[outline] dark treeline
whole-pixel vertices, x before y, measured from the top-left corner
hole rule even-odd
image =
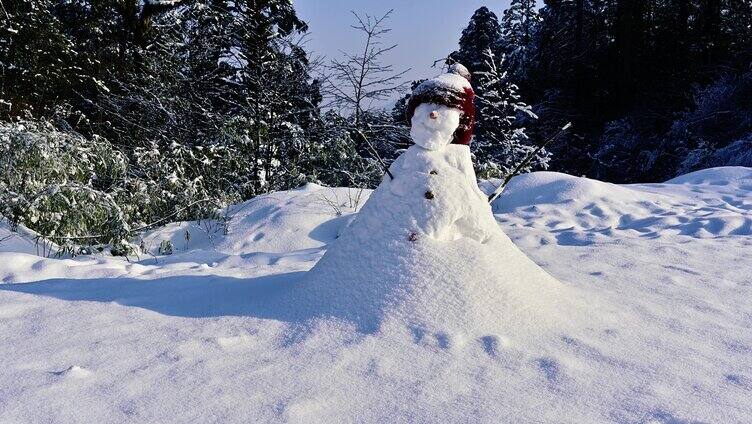
[[[752,165],[752,2],[743,0],[545,0],[543,9],[537,10],[534,0],[515,0],[500,19],[486,8],[477,10],[462,35],[460,49],[452,56],[469,66],[476,73],[485,67],[481,52],[489,48],[499,55],[506,54],[509,78],[519,86],[522,98],[540,118],[527,124],[529,134],[538,142],[568,120],[574,124],[574,131],[551,147],[550,169],[615,182],[661,181],[692,170],[719,165]]]
[[[29,227],[73,253],[82,247],[110,243],[116,253],[128,253],[134,235],[163,222],[218,216],[223,207],[271,191],[297,187],[307,182],[364,187],[373,186],[382,177],[377,155],[388,161],[410,142],[404,117],[405,97],[388,112],[366,106],[402,90],[401,73],[387,64],[391,46],[381,44],[388,17],[355,16],[357,29],[369,42],[368,63],[357,53],[323,63],[310,58],[302,41],[309,26],[299,18],[289,0],[1,0],[0,17],[0,217]],[[480,177],[505,177],[564,123],[572,121],[573,130],[534,157],[523,171],[545,168],[617,182],[660,181],[691,170],[718,165],[752,165],[752,6],[748,0],[548,0],[540,11],[533,0],[515,0],[500,19],[485,7],[476,11],[450,58],[469,67],[478,95],[478,124],[473,150]]]

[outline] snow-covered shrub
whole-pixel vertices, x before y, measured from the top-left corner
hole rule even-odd
[[[160,146],[156,143],[148,148],[134,148],[132,160],[132,172],[135,176],[129,179],[128,184],[130,196],[127,207],[131,218],[135,226],[142,227],[157,223],[215,217],[219,208],[239,200],[239,196],[227,187],[233,183],[228,181],[227,162],[232,160],[233,152],[221,146],[188,146],[173,142],[166,146]]]
[[[752,132],[752,71],[738,75],[730,75],[720,78],[706,87],[697,90],[695,94],[695,107],[689,112],[684,114],[681,120],[695,136],[717,146],[725,146],[751,132]]]
[[[73,253],[77,252],[76,246],[105,243],[115,245],[127,244],[127,237],[130,232],[127,215],[121,206],[122,198],[128,196],[125,183],[127,176],[127,159],[105,139],[95,136],[89,139],[74,133],[58,131],[50,123],[24,121],[0,124],[0,213],[14,224],[22,224],[35,231],[41,236],[59,245],[63,251]]]
[[[159,246],[158,252],[162,255],[169,255],[173,254],[174,247],[173,246],[172,242],[169,240],[162,240]]]
[[[109,245],[112,254],[127,255],[137,250],[131,241],[138,232],[173,221],[221,217],[219,211],[224,205],[241,200],[241,194],[234,178],[238,169],[236,162],[242,162],[236,151],[225,146],[189,146],[173,143],[167,146],[133,149],[130,159],[103,137],[95,136],[87,138],[73,132],[61,131],[48,122],[23,121],[0,124],[0,214],[16,225],[21,224],[37,232],[39,236],[60,246],[62,253],[74,254],[90,251],[86,246]]]
[[[654,171],[658,154],[655,149],[657,148],[656,143],[650,143],[645,135],[639,133],[639,127],[632,118],[623,118],[618,120],[606,123],[600,146],[593,156],[595,160],[591,173],[593,177],[609,181],[628,181],[638,175],[645,175]]]

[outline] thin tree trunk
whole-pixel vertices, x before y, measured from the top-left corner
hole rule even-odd
[[[721,24],[721,7],[720,0],[703,0],[702,5],[702,15],[701,38],[703,42],[703,60],[706,65],[714,64],[718,56],[718,52],[721,47],[721,32],[720,28]]]
[[[633,65],[634,65],[635,21],[636,0],[618,0],[617,5],[617,14],[615,35],[617,72],[616,90],[617,94],[617,101],[622,108],[631,105],[632,99]]]

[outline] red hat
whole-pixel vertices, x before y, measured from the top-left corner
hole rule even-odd
[[[474,99],[475,95],[470,82],[471,77],[469,71],[463,65],[456,63],[451,66],[448,73],[423,82],[414,89],[407,106],[406,116],[409,122],[412,118],[415,110],[421,103],[431,103],[459,109],[462,113],[459,126],[454,134],[452,144],[470,145],[475,123],[475,112]]]

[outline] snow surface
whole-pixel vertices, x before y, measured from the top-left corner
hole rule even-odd
[[[451,65],[448,70],[448,73],[457,75],[461,76],[468,81],[471,81],[472,76],[468,69],[463,65],[459,63],[455,63]]]
[[[41,249],[38,250],[34,241],[34,234],[23,227],[13,231],[5,219],[0,218],[0,252],[13,252],[33,254],[41,253]]]
[[[52,259],[36,257],[32,243],[23,236],[0,244],[0,422],[622,422],[627,423],[750,422],[752,411],[752,168],[733,167],[702,170],[662,184],[616,185],[549,172],[534,173],[515,178],[492,207],[500,227],[523,252],[557,280],[582,301],[559,313],[574,320],[520,333],[501,325],[460,332],[452,322],[431,321],[429,328],[396,325],[380,331],[360,328],[345,316],[327,317],[314,307],[301,310],[290,293],[298,292],[308,273],[338,236],[345,240],[354,209],[363,207],[369,192],[313,186],[262,196],[233,208],[227,235],[218,223],[175,223],[149,234],[144,241],[155,250],[161,240],[173,239],[176,254],[126,260],[104,256]],[[540,318],[540,311],[533,307],[528,316]],[[492,191],[494,182],[486,182],[482,189]]]

